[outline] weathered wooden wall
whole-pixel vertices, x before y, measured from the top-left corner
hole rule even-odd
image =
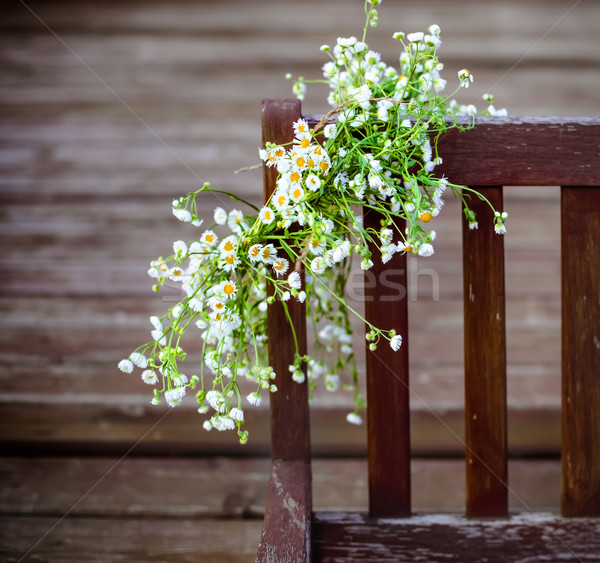
[[[1,2],[0,7],[0,228],[2,237],[0,315],[1,438],[5,452],[34,458],[11,458],[3,464],[2,513],[13,519],[2,531],[7,557],[17,558],[95,481],[56,477],[89,471],[72,460],[46,460],[38,456],[81,452],[119,456],[141,440],[132,453],[263,454],[268,451],[266,409],[259,409],[248,419],[252,442],[244,450],[222,435],[204,433],[192,402],[168,413],[149,405],[149,389],[136,378],[116,371],[116,362],[149,336],[148,316],[166,309],[178,293],[152,294],[146,272],[149,260],[170,252],[171,240],[193,238],[194,232],[171,217],[170,201],[207,181],[257,202],[262,198],[260,171],[234,175],[231,171],[256,162],[260,136],[259,99],[291,95],[285,72],[317,78],[324,58],[318,46],[362,31],[361,0],[288,2],[271,0],[177,1],[86,2]],[[597,115],[600,107],[599,4],[592,1],[504,2],[447,1],[387,2],[381,6],[379,27],[369,31],[368,42],[392,64],[398,55],[392,32],[425,30],[431,22],[441,25],[446,76],[451,83],[458,68],[469,67],[476,81],[464,94],[473,101],[490,89],[512,115]],[[509,446],[515,452],[557,453],[559,434],[559,230],[558,190],[506,189],[506,208],[510,215],[507,238]],[[411,291],[414,448],[423,453],[460,452],[462,396],[461,290],[459,209],[450,202],[438,222],[435,256],[411,261],[408,278],[418,282]],[[363,452],[364,432],[343,422],[349,401],[318,395],[314,404],[315,448],[322,454]],[[248,484],[242,485],[223,485],[221,510],[188,513],[184,502],[169,510],[167,499],[157,505],[154,517],[202,517],[205,530],[228,529],[211,519],[229,515],[227,501]],[[64,541],[76,534],[84,547],[94,528],[77,528],[77,520],[68,519],[70,528],[57,527],[39,547],[53,561],[66,557],[52,538]],[[207,560],[247,561],[259,523],[229,523],[249,540],[228,555],[213,550]],[[308,114],[327,111],[322,86],[311,88],[303,107]],[[120,514],[135,502],[114,500],[95,515]],[[192,524],[181,535],[192,554],[199,536]],[[136,486],[135,472],[114,481],[114,491]],[[189,480],[189,487],[209,492],[212,482]],[[208,219],[218,200],[207,196],[205,211]],[[199,473],[222,470],[203,460]],[[266,487],[266,469],[261,459],[256,468]],[[57,491],[57,498],[39,501],[48,488]],[[177,476],[166,471],[165,491]],[[16,541],[27,523],[30,534]],[[253,508],[235,516],[261,513]],[[235,470],[254,472],[242,464]],[[66,479],[82,488],[67,487]]]

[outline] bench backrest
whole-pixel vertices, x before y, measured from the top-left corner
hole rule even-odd
[[[443,161],[435,173],[444,174],[454,183],[478,189],[498,209],[502,208],[502,186],[561,186],[562,394],[562,513],[566,516],[600,516],[600,118],[479,118],[474,129],[462,133],[454,130],[440,138],[439,151]],[[465,222],[463,230],[465,376],[466,507],[468,516],[503,516],[507,515],[506,344],[504,272],[504,239],[493,232],[489,207],[472,199],[481,228],[471,231]],[[399,352],[383,346],[372,352],[367,349],[367,418],[370,515],[380,517],[408,516],[411,511],[409,413],[408,325],[407,298],[393,303],[382,298],[392,288],[371,283],[366,288],[365,315],[376,327],[396,329],[405,339]],[[306,384],[295,383],[291,378],[278,377],[278,392],[271,396],[272,460],[310,461],[308,394]],[[285,144],[293,139],[292,123],[302,116],[298,100],[264,100],[262,106],[263,140]],[[277,374],[286,374],[296,345],[281,305],[269,308],[269,359]],[[301,348],[306,351],[305,305],[288,302]],[[380,272],[384,267],[407,273],[406,255],[396,254],[386,266],[376,262],[372,278],[381,279]],[[264,183],[265,198],[275,189],[276,170],[265,168]],[[379,216],[366,212],[364,223],[378,228]],[[322,116],[304,116],[313,127]]]

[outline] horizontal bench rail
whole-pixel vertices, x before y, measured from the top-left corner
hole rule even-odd
[[[600,517],[600,118],[488,118],[477,118],[475,127],[463,132],[453,130],[441,136],[438,149],[443,162],[435,172],[446,175],[452,183],[468,186],[484,195],[496,209],[503,209],[503,186],[561,186],[562,382],[562,516]],[[469,203],[478,216],[480,228],[472,231],[463,216],[463,280],[464,288],[466,513],[467,517],[507,517],[508,507],[505,287],[504,274],[504,238],[494,233],[490,207],[473,196]],[[365,283],[365,318],[375,326],[400,331],[405,342],[398,353],[385,346],[366,353],[369,508],[370,519],[411,516],[408,338],[407,295],[390,303],[385,284]],[[308,463],[308,478],[310,483],[310,451],[305,386],[278,377],[280,390],[271,397],[273,449],[273,464],[284,458]],[[300,104],[286,100],[263,101],[263,139],[281,143],[291,140],[292,123],[300,117]],[[283,374],[294,355],[281,313],[273,307],[269,312],[270,358]],[[374,264],[375,281],[386,268],[405,273],[393,281],[406,288],[406,255],[396,254],[391,265]],[[306,326],[300,306],[292,313],[302,345],[306,347]],[[275,182],[275,171],[265,169],[265,197],[271,195]],[[379,216],[369,211],[364,216],[365,227],[379,228]],[[303,116],[313,128],[323,116]],[[303,495],[303,511],[310,513],[310,495]],[[312,531],[305,526],[301,533],[310,535]],[[309,561],[310,548],[301,559]]]

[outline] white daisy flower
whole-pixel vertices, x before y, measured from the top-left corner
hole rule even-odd
[[[402,344],[402,336],[400,335],[394,335],[391,339],[390,344],[391,348],[395,351],[399,350]]]
[[[314,192],[318,190],[321,186],[321,182],[319,178],[319,177],[314,174],[310,174],[306,177],[305,182],[305,184],[308,189],[312,192]]]
[[[192,220],[192,216],[190,212],[188,210],[184,209],[175,209],[174,207],[173,211],[173,215],[178,219],[183,222],[191,222]]]
[[[325,126],[324,130],[324,134],[326,138],[334,138],[337,132],[337,126],[334,124],[329,124]]]
[[[304,191],[302,187],[298,185],[298,186],[293,187],[290,192],[290,199],[296,203],[298,203],[303,199],[304,195]]]
[[[186,387],[176,387],[165,392],[164,396],[167,403],[170,407],[174,407],[178,406],[181,402],[186,393]]]
[[[381,259],[383,264],[384,264],[388,263],[396,252],[398,247],[394,244],[388,244],[390,245],[383,246],[381,249],[382,256]]]
[[[145,356],[137,352],[133,352],[129,357],[129,360],[137,367],[144,369],[146,368],[148,364],[147,359]]]
[[[361,417],[356,413],[352,412],[354,413],[349,413],[346,417],[347,422],[348,422],[355,425],[362,425],[363,421]]]
[[[428,243],[427,243],[420,245],[418,252],[419,256],[421,256],[425,257],[430,256],[434,254],[434,249],[432,245]]]
[[[158,380],[158,377],[154,370],[148,369],[144,371],[143,371],[141,375],[142,380],[147,384],[152,385],[156,384]]]
[[[258,392],[256,392],[248,394],[246,398],[249,403],[254,406],[259,406],[261,403],[261,398]]]
[[[316,256],[320,256],[324,251],[325,247],[324,243],[322,242],[318,239],[311,239],[308,245],[309,249],[312,254]]]
[[[181,267],[177,266],[175,267],[170,269],[167,275],[170,280],[175,281],[181,281],[183,278],[185,273],[183,269]]]
[[[408,40],[412,43],[418,43],[424,40],[424,33],[422,32],[416,32],[414,33],[410,33],[406,36]]]
[[[272,199],[272,203],[277,210],[281,212],[289,207],[290,203],[289,196],[282,191],[278,190],[274,195]]]
[[[261,254],[263,247],[263,245],[257,243],[251,246],[248,252],[248,256],[251,262],[254,263],[258,262],[261,258]]]
[[[234,430],[235,428],[235,423],[230,417],[226,416],[222,416],[218,417],[213,417],[211,420],[212,425],[219,431]]]
[[[300,119],[293,124],[295,136],[300,139],[310,135],[310,130],[307,122],[303,119]]]
[[[228,215],[227,211],[221,207],[217,207],[214,211],[214,221],[219,225],[224,225],[227,223]]]
[[[246,230],[247,226],[244,222],[244,216],[241,210],[235,210],[230,211],[228,215],[227,224],[233,233],[240,234],[242,230]]]
[[[226,254],[220,261],[218,266],[227,272],[233,272],[238,265],[240,261],[235,254]]]
[[[300,274],[296,271],[293,271],[288,277],[288,283],[292,288],[296,289],[300,289],[301,287],[301,278]]]
[[[211,230],[207,230],[201,235],[200,240],[202,242],[211,245],[216,245],[218,242],[218,236]]]
[[[270,224],[274,221],[275,217],[273,210],[268,207],[264,207],[260,210],[259,217],[260,221],[264,224],[266,225]]]
[[[134,366],[133,362],[129,359],[122,359],[118,364],[118,369],[125,373],[132,373]]]
[[[226,280],[221,282],[214,288],[213,293],[215,296],[225,300],[235,297],[236,292],[237,288],[235,282],[231,280]]]
[[[289,262],[287,259],[283,258],[276,258],[273,263],[273,268],[277,274],[279,276],[285,274],[289,268]]]
[[[316,258],[312,260],[311,265],[311,269],[314,273],[318,275],[323,273],[326,271],[327,265],[325,261],[321,256],[317,256]]]
[[[458,77],[460,82],[460,86],[466,88],[468,88],[471,82],[472,84],[473,80],[473,76],[468,69],[461,69],[458,73]]]
[[[263,246],[260,252],[259,258],[263,263],[268,264],[272,264],[277,257],[277,251],[273,244],[270,244]]]

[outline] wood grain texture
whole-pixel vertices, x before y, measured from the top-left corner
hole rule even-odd
[[[506,343],[505,310],[504,252],[504,239],[491,228],[470,229],[467,220],[463,218],[463,240],[464,302],[465,406],[466,476],[467,480],[466,514],[473,517],[506,516],[508,507],[507,480]],[[493,212],[486,202],[473,196],[468,203],[475,214],[481,225],[493,225]],[[502,187],[471,187],[488,200],[494,209],[503,210]]]
[[[600,188],[566,187],[561,191],[562,263],[562,394],[563,400],[562,423],[562,455],[563,462],[562,507],[564,516],[600,516],[600,273]]]
[[[196,557],[203,561],[249,561],[254,559],[260,535],[260,520],[264,515],[270,464],[269,458],[131,457],[119,461],[119,457],[34,457],[0,457],[0,545],[2,561],[16,561],[44,534],[51,531],[30,555],[30,559],[58,561],[117,560],[153,561],[174,560]],[[315,509],[330,511],[352,510],[362,512],[367,509],[367,459],[313,459],[313,481]],[[457,459],[417,459],[412,462],[413,503],[415,510],[461,513],[464,501],[464,463]],[[528,510],[558,513],[560,506],[560,460],[511,460],[511,510],[518,512]],[[145,532],[154,534],[146,552],[141,551]],[[86,522],[92,523],[98,529],[91,540]],[[140,540],[123,536],[142,529]],[[172,550],[171,559],[154,549]],[[117,521],[122,523],[123,530],[114,532]],[[67,520],[52,528],[68,512]],[[162,522],[162,526],[154,527],[153,522]]]
[[[116,456],[41,456],[30,453],[29,457],[4,456],[0,458],[0,515],[58,517],[70,510],[70,517],[120,517],[221,519],[264,519],[271,462],[268,457],[235,458],[231,457],[133,456],[122,459]],[[366,511],[368,507],[367,461],[365,457],[347,458],[316,458],[312,460],[313,508],[320,511]],[[413,458],[411,465],[412,504],[415,512],[461,513],[464,509],[465,477],[464,459],[439,458]],[[530,511],[560,513],[560,458],[548,459],[509,459],[511,479],[510,488],[510,508],[512,512]]]
[[[370,244],[374,264],[365,278],[365,319],[372,325],[383,330],[394,330],[404,339],[399,351],[392,350],[387,339],[381,337],[374,352],[369,349],[370,341],[366,342],[367,411],[369,475],[369,508],[371,516],[409,516],[411,511],[410,462],[409,387],[407,263],[406,253],[396,253],[386,265],[381,262],[379,250],[375,244]],[[381,216],[368,210],[363,217],[365,229],[379,232],[381,228]],[[403,232],[404,224],[394,226],[396,240],[399,232]]]
[[[486,561],[490,563],[504,563],[528,561],[593,561],[600,551],[600,521],[596,519],[565,520],[547,515],[528,514],[516,515],[506,520],[474,521],[451,515],[417,515],[410,519],[371,519],[357,513],[330,513],[324,512],[315,514],[314,534],[315,538],[315,558],[324,563],[376,561],[380,562],[411,561],[444,562]]]
[[[200,561],[210,563],[246,563],[253,560],[260,529],[260,520],[199,520],[191,518],[144,518],[136,517],[107,519],[101,518],[20,517],[0,517],[1,538],[0,557],[4,562],[35,561],[49,561],[60,563],[83,561],[97,563],[115,562],[194,563]]]
[[[312,500],[311,463],[303,460],[287,460],[275,459],[272,464],[263,525],[257,556],[257,563],[309,563],[312,559]]]

